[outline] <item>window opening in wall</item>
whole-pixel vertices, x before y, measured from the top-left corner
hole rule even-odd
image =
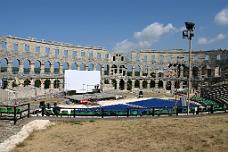
[[[89,58],[92,59],[93,57],[93,52],[89,52]]]
[[[35,53],[40,53],[40,47],[38,46],[36,47],[35,48]]]
[[[18,51],[18,44],[17,43],[13,43],[13,49],[14,51]]]
[[[81,53],[81,57],[85,57],[85,53],[82,49]]]
[[[113,56],[113,61],[115,61],[115,56]]]
[[[105,58],[108,59],[109,58],[109,54],[105,54]]]
[[[73,52],[72,56],[75,57],[77,56],[77,51],[73,51]]]
[[[64,55],[63,53],[64,57],[68,57],[68,50],[64,50]]]
[[[46,47],[45,50],[46,55],[48,55],[49,57],[50,52],[50,48]]]
[[[144,62],[147,62],[147,57],[148,56],[144,55]]]
[[[122,61],[124,61],[124,57],[122,55],[121,60]]]
[[[7,42],[1,42],[0,44],[0,48],[5,49],[7,48]]]
[[[30,48],[31,47],[27,44],[25,44],[24,47],[25,52],[29,52]]]
[[[101,53],[97,53],[97,59],[101,59]]]
[[[55,57],[58,57],[59,55],[59,49],[55,49]]]

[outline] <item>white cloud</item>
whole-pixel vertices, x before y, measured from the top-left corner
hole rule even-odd
[[[131,41],[130,41],[127,39],[124,40],[116,44],[116,45],[114,48],[114,50],[121,51],[130,51],[134,49],[144,49],[149,48],[163,36],[171,32],[177,31],[177,30],[172,24],[168,24],[166,25],[156,22],[145,27],[142,31],[138,32],[135,32],[133,36],[133,40]]]
[[[203,37],[198,39],[198,44],[203,45],[204,45],[216,42],[224,40],[226,37],[226,35],[221,33],[216,36],[217,37],[209,38]]]
[[[220,25],[228,25],[228,8],[226,8],[217,13],[217,15],[215,17],[215,22]]]

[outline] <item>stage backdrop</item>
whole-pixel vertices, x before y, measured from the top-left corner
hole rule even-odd
[[[76,90],[76,93],[81,93],[92,92],[92,89],[94,89],[98,87],[100,90],[100,71],[85,71],[69,70],[65,70],[64,79],[64,91]]]

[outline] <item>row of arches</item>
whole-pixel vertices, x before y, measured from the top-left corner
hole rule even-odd
[[[166,81],[160,80],[156,82],[157,81],[152,80],[148,81],[149,80],[134,80],[128,79],[127,81],[122,79],[118,80],[116,79],[112,79],[111,82],[112,86],[117,90],[132,90],[133,88],[146,89],[151,89],[155,88],[160,89],[171,90],[172,88],[176,89],[180,89],[179,88],[187,85],[187,81],[183,81],[183,83],[182,83],[179,81],[173,81],[173,84],[172,81]],[[104,81],[105,84],[110,83],[106,78]]]
[[[23,87],[28,86],[32,86],[38,88],[42,88],[43,86],[43,89],[47,89],[51,88],[56,89],[61,87],[60,84],[61,84],[60,80],[56,79],[52,81],[50,79],[46,79],[42,81],[39,79],[33,80],[31,81],[30,79],[26,79],[22,82],[21,83],[21,84],[16,81],[17,80],[14,80],[10,83],[7,84],[12,86],[8,86],[13,88],[16,87],[20,86],[18,85],[23,85]]]
[[[86,71],[84,70],[92,71],[94,70],[101,71],[102,67],[104,68],[104,75],[112,75],[119,74],[125,76],[149,76],[154,78],[157,77],[164,77],[164,72],[171,71],[177,71],[175,75],[179,77],[180,75],[181,70],[183,70],[183,77],[187,77],[188,75],[188,69],[189,68],[184,65],[168,65],[168,67],[162,72],[158,72],[158,74],[156,77],[156,72],[150,66],[144,65],[145,66],[139,65],[117,65],[115,64],[111,65],[107,64],[103,64],[87,63],[88,64],[74,62],[70,64],[71,63],[65,62],[61,63],[57,61],[53,63],[52,63],[48,60],[43,63],[40,62],[42,61],[36,60],[33,64],[30,59],[29,61],[28,59],[23,60],[23,64],[19,59],[13,59],[11,64],[10,66],[7,58],[4,58],[0,60],[0,64],[1,72],[11,72],[14,74],[18,74],[20,70],[21,73],[28,74],[32,71],[36,74],[40,74],[42,68],[44,73],[53,73],[58,74],[67,70],[71,69],[72,70],[77,70]],[[196,66],[193,66],[192,71],[192,73],[193,77],[197,77],[201,75],[213,76],[213,69],[207,66],[204,66],[200,68]],[[165,67],[159,67],[162,68],[158,70],[161,70]]]

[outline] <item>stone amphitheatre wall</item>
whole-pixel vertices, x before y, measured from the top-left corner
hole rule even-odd
[[[6,77],[8,81],[7,89],[16,91],[17,97],[28,97],[63,91],[64,82],[63,75],[65,69],[82,70],[99,70],[101,73],[101,89],[104,91],[125,91],[123,92],[142,90],[150,92],[168,92],[172,93],[177,89],[181,89],[186,88],[187,84],[188,70],[188,52],[181,50],[167,50],[163,51],[155,50],[132,51],[131,54],[115,53],[102,48],[92,47],[84,47],[52,41],[38,40],[31,38],[28,39],[9,36],[0,37],[0,68],[1,66],[0,78]],[[223,65],[227,62],[228,50],[213,50],[211,51],[193,51],[192,56],[192,86],[196,91],[204,82],[204,80],[215,78],[219,79],[224,77]]]

